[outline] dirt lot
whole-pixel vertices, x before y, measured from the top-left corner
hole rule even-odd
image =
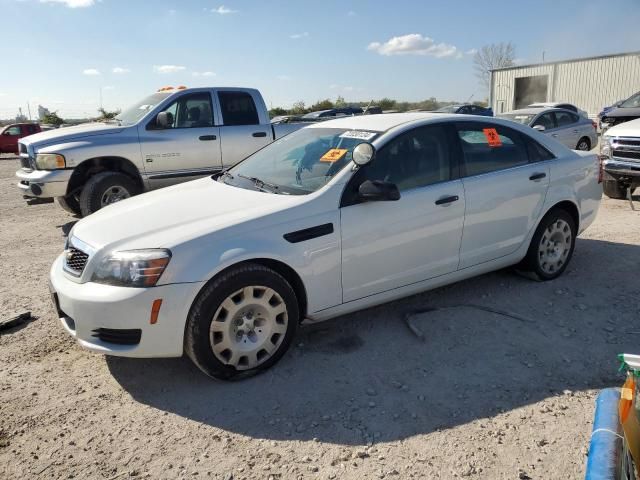
[[[621,351],[640,352],[640,211],[632,213],[627,202],[604,200],[596,223],[578,240],[575,256],[566,274],[556,282],[536,283],[505,270],[301,330],[296,346],[273,370],[251,380],[221,384],[204,377],[187,359],[143,360],[107,358],[83,351],[64,333],[52,311],[47,286],[48,270],[74,220],[55,204],[27,206],[14,187],[15,160],[0,160],[0,320],[29,309],[38,319],[0,336],[0,478],[45,478],[116,479],[128,478],[307,479],[443,478],[532,479],[582,479],[597,390],[621,384],[614,355]],[[404,313],[429,306],[461,306],[420,316],[415,322],[428,338],[422,343],[404,324]],[[471,308],[468,303],[510,311],[524,318],[518,320]]]

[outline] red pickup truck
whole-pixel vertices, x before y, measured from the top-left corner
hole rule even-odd
[[[4,127],[0,127],[0,153],[13,153],[18,154],[18,139],[40,132],[41,128],[38,124],[30,123],[20,123],[18,124],[12,124]]]

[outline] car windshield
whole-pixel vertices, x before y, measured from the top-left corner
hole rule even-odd
[[[158,92],[147,97],[126,109],[115,117],[115,120],[124,125],[131,125],[138,122],[143,116],[167,98],[168,93],[160,93]]]
[[[510,113],[507,113],[498,115],[498,118],[503,118],[503,119],[512,121],[526,125],[529,125],[533,119],[537,114]]]
[[[638,93],[623,102],[620,106],[622,108],[635,108],[640,107],[640,93]]]
[[[451,105],[443,107],[442,107],[436,110],[435,111],[435,112],[448,113],[454,113],[458,110],[459,106],[455,105]]]
[[[271,193],[303,195],[311,193],[323,187],[352,160],[352,153],[355,146],[366,141],[371,141],[377,136],[376,132],[330,128],[303,128],[280,139],[260,150],[219,177],[218,181],[244,188],[257,189]]]

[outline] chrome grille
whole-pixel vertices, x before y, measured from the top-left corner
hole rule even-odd
[[[72,246],[67,249],[65,256],[65,264],[66,268],[69,272],[77,275],[81,275],[86,265],[89,255],[86,253]]]
[[[613,158],[628,160],[635,162],[640,162],[640,138],[626,137],[614,137],[611,142],[611,150]]]

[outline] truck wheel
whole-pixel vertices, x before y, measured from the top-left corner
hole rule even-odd
[[[79,200],[76,195],[71,195],[63,197],[56,197],[58,204],[66,211],[74,215],[81,215],[81,211],[80,207]]]
[[[118,172],[103,172],[95,175],[89,179],[83,188],[80,195],[80,207],[82,216],[87,216],[108,205],[130,197],[140,193],[140,189],[136,182],[128,176]]]
[[[582,137],[579,141],[576,147],[576,150],[585,151],[589,151],[591,148],[591,143],[588,137]]]
[[[556,208],[547,213],[540,223],[533,237],[526,256],[519,267],[534,274],[537,279],[543,281],[552,280],[558,277],[563,273],[571,259],[574,249],[577,230],[574,220],[564,209]]]
[[[605,180],[603,183],[603,190],[605,194],[610,198],[615,199],[627,199],[627,189],[623,187],[620,183],[614,180]]]
[[[193,303],[188,318],[185,333],[185,351],[198,368],[211,377],[222,380],[251,376],[274,365],[285,353],[296,333],[300,315],[296,296],[290,284],[276,272],[259,264],[246,264],[231,269],[208,284]]]

